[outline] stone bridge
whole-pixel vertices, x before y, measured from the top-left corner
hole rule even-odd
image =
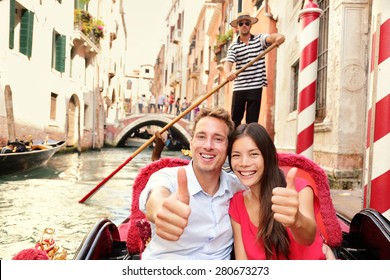
[[[132,133],[136,132],[140,128],[149,126],[153,125],[161,127],[160,130],[173,120],[174,116],[167,114],[134,114],[122,119],[117,120],[114,124],[107,124],[105,128],[105,145],[112,146],[124,146],[126,139],[129,138]],[[184,144],[189,146],[191,135],[190,122],[183,119],[181,119],[169,128],[171,133],[175,140],[177,140]]]

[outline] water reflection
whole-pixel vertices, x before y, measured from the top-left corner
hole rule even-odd
[[[125,148],[111,148],[98,151],[85,152],[80,155],[76,154],[56,154],[49,162],[47,166],[14,175],[0,176],[0,259],[11,259],[13,255],[22,250],[33,247],[40,238],[44,229],[50,227],[55,229],[55,238],[58,244],[69,252],[68,259],[72,259],[74,254],[85,235],[99,218],[107,217],[117,224],[124,220],[128,216],[131,200],[131,186],[139,170],[151,161],[151,149],[146,149],[134,158],[83,204],[77,202],[82,198],[121,164],[133,153],[135,149]],[[162,157],[181,156],[181,152],[174,152],[164,151]]]

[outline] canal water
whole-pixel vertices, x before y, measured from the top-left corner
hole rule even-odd
[[[55,154],[45,167],[14,175],[0,176],[0,259],[9,260],[17,253],[24,249],[31,248],[39,241],[45,228],[51,228],[55,230],[54,237],[56,244],[68,252],[68,259],[72,259],[82,240],[94,224],[101,218],[107,218],[117,224],[123,221],[129,214],[131,200],[132,184],[140,168],[151,162],[152,149],[145,149],[133,159],[100,188],[84,204],[78,201],[83,198],[104,179],[108,176],[134,152],[136,148],[105,148],[101,150],[85,152],[80,155],[76,153],[61,153]],[[177,157],[182,156],[181,152],[163,151],[162,157]]]

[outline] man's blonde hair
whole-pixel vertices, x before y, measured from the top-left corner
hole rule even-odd
[[[231,118],[230,113],[222,107],[210,108],[205,107],[200,110],[195,118],[193,127],[192,131],[194,132],[199,121],[201,119],[205,117],[213,117],[222,120],[227,126],[229,131],[228,134],[228,140],[232,134],[234,130],[234,123]]]

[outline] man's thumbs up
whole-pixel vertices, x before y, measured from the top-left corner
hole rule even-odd
[[[178,197],[180,201],[188,205],[189,205],[190,197],[187,184],[187,178],[185,170],[182,166],[178,170]]]
[[[171,241],[177,241],[183,233],[188,223],[189,218],[191,211],[189,204],[190,198],[187,185],[187,178],[185,170],[183,167],[179,167],[177,175],[178,185],[177,191],[164,198],[159,197],[160,202],[160,206],[155,204],[156,217],[154,221],[156,228],[156,234],[162,238]]]

